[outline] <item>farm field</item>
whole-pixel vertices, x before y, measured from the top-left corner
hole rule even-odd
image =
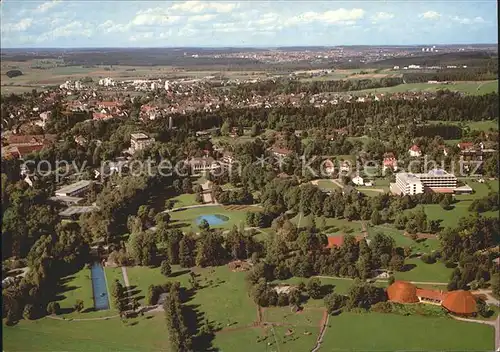
[[[230,208],[218,205],[188,209],[176,211],[170,213],[171,216],[172,226],[187,231],[191,230],[195,232],[199,231],[198,225],[195,222],[196,218],[202,215],[216,214],[225,216],[229,218],[229,220],[219,225],[213,226],[213,228],[229,229],[236,225],[245,224],[246,218],[246,212],[251,211],[258,211],[259,207],[244,207],[241,209],[229,210]]]
[[[345,351],[362,350],[367,351],[408,350],[433,351],[454,350],[467,351],[492,350],[494,346],[494,331],[492,327],[486,325],[469,323],[457,321],[447,318],[440,318],[417,316],[404,316],[392,314],[370,313],[363,314],[349,313],[343,313],[337,316],[330,317],[329,324],[323,340],[321,351]]]
[[[466,82],[456,82],[452,84],[439,84],[417,83],[402,84],[397,86],[364,90],[348,92],[353,95],[363,95],[371,93],[393,93],[400,92],[423,91],[434,92],[434,91],[447,89],[451,91],[455,91],[462,92],[467,94],[476,95],[498,92],[498,80],[492,81]]]

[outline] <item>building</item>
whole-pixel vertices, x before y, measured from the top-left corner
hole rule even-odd
[[[477,309],[476,300],[473,294],[468,291],[460,290],[452,291],[448,293],[442,302],[442,306],[452,313],[460,315],[472,315],[476,313]]]
[[[388,169],[390,169],[394,171],[397,171],[397,161],[393,153],[389,152],[391,153],[386,153],[384,154],[383,163],[383,172],[384,172]]]
[[[131,136],[131,145],[130,149],[131,153],[134,153],[140,150],[142,150],[149,146],[155,142],[155,139],[150,137],[143,133],[132,133]]]
[[[450,174],[443,170],[439,169],[434,169],[426,173],[420,173],[416,174],[406,173],[400,173],[396,174],[396,183],[391,185],[391,190],[393,193],[405,195],[412,195],[422,193],[427,189],[439,193],[453,193],[457,187],[457,178],[452,174]]]
[[[187,162],[186,162],[191,168],[193,174],[203,172],[211,171],[220,168],[220,164],[210,157],[202,157],[200,158],[193,158]]]
[[[293,152],[287,149],[274,146],[270,148],[270,151],[273,156],[280,158],[280,157],[283,158],[291,155],[292,153]]]
[[[387,295],[389,300],[395,302],[406,304],[407,303],[415,303],[419,302],[417,295],[417,288],[413,284],[403,281],[396,281],[387,288]]]
[[[417,145],[412,145],[408,151],[411,157],[420,157],[422,154],[421,150]]]
[[[77,182],[63,187],[58,190],[56,190],[55,195],[59,197],[74,197],[87,191],[91,187],[92,183],[92,181],[88,180],[82,180]]]
[[[329,236],[327,237],[328,243],[326,246],[326,248],[340,247],[343,245],[345,238],[344,234],[339,236]],[[365,238],[361,235],[358,235],[354,237],[357,243],[358,242]]]
[[[410,195],[419,194],[424,192],[424,186],[420,180],[416,175],[407,173],[397,173],[396,176],[396,183],[391,183],[390,186],[391,191],[396,194],[406,195]]]
[[[352,181],[355,185],[362,186],[364,185],[364,181],[363,178],[358,175],[353,178],[352,177]]]

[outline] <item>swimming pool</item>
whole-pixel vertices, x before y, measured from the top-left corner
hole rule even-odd
[[[92,289],[93,287],[94,304],[95,310],[104,310],[109,309],[109,302],[105,274],[103,266],[100,263],[96,262],[91,266]]]
[[[207,215],[202,215],[196,218],[195,221],[198,226],[202,221],[202,220],[206,220],[209,224],[211,226],[220,225],[229,220],[229,218],[223,215],[217,214],[211,214]]]

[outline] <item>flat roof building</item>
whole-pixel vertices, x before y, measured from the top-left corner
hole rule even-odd
[[[91,187],[92,181],[88,180],[82,180],[63,187],[57,190],[56,189],[55,195],[59,197],[74,197],[86,191]]]
[[[448,191],[452,194],[457,187],[457,180],[456,176],[441,169],[434,169],[426,173],[419,173],[415,174],[409,173],[400,173],[396,174],[396,183],[391,185],[391,189],[394,193],[398,193],[404,195],[411,195],[423,193],[424,189],[428,189],[439,192]]]

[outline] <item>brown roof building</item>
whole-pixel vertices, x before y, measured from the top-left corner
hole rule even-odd
[[[402,303],[415,303],[419,302],[417,295],[417,291],[416,286],[410,283],[403,281],[396,281],[387,288],[388,299],[395,302]]]
[[[469,315],[477,312],[476,302],[475,298],[472,293],[468,291],[460,290],[455,290],[457,291],[452,291],[447,294],[442,303],[442,306],[452,313],[464,315]]]

